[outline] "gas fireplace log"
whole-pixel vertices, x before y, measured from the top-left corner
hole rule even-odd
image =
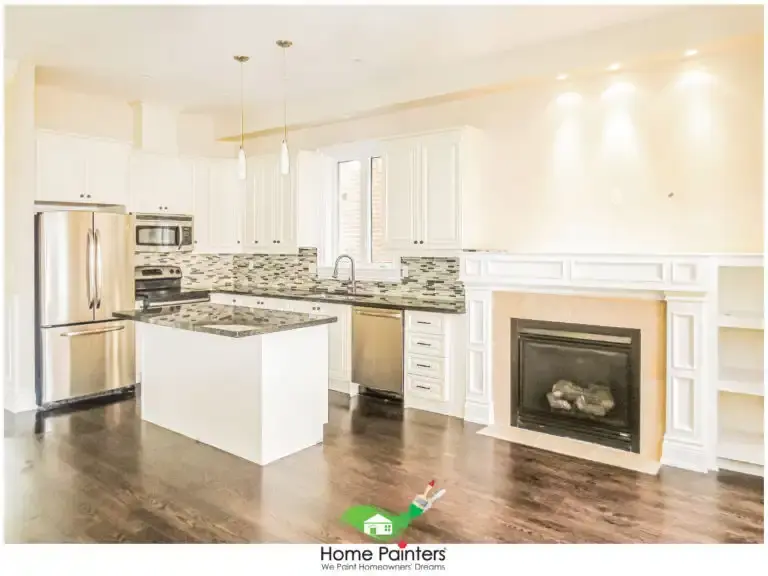
[[[550,406],[552,409],[566,411],[572,411],[573,408],[570,402],[569,402],[563,398],[556,397],[554,392],[548,392],[546,395]]]
[[[555,398],[564,399],[570,402],[574,402],[586,391],[580,386],[571,381],[565,380],[558,380],[552,387],[552,393]]]

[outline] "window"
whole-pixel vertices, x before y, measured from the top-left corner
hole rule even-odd
[[[336,171],[330,201],[325,203],[330,212],[327,222],[331,225],[326,239],[328,249],[324,250],[323,265],[329,268],[340,254],[348,254],[354,258],[357,268],[364,270],[395,270],[395,259],[384,250],[383,196],[384,192],[384,159],[376,153],[375,144],[359,143],[322,151],[334,158]]]

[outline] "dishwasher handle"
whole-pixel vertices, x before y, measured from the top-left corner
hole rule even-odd
[[[402,311],[384,311],[379,309],[373,310],[367,310],[355,308],[353,313],[363,316],[368,316],[390,318],[398,319],[402,318]]]

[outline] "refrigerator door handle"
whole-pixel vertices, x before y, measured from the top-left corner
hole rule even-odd
[[[95,230],[95,244],[96,266],[96,272],[95,276],[96,286],[96,301],[95,306],[97,309],[101,307],[103,286],[103,276],[102,272],[103,268],[102,254],[100,236],[99,230]]]
[[[95,261],[94,254],[94,242],[93,231],[89,229],[87,235],[87,253],[86,258],[87,290],[87,297],[89,304],[89,309],[94,309],[95,284],[94,265]]]
[[[76,331],[61,333],[60,336],[63,337],[70,337],[90,335],[101,334],[110,332],[114,332],[124,330],[126,326],[116,326],[118,327],[113,327],[101,329],[93,330]]]

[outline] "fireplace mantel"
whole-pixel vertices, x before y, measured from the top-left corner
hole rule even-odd
[[[716,408],[715,364],[709,361],[717,330],[715,320],[718,254],[656,255],[622,255],[516,254],[493,252],[463,252],[461,259],[461,277],[466,286],[468,321],[468,350],[465,419],[485,425],[494,425],[492,358],[492,293],[499,291],[568,294],[594,296],[644,298],[666,300],[666,421],[661,460],[662,464],[703,472],[716,468],[716,434],[713,413]]]

